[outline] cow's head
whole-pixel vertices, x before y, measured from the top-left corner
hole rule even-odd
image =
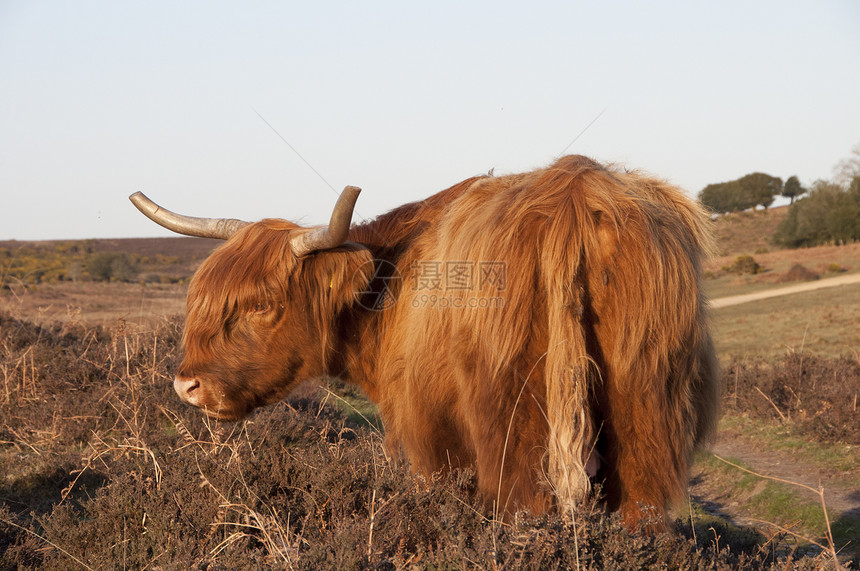
[[[366,288],[374,268],[369,250],[357,244],[345,242],[359,189],[347,186],[336,205],[329,226],[309,229],[281,220],[270,219],[251,224],[237,220],[195,218],[178,215],[160,207],[138,192],[129,198],[143,213],[159,224],[181,234],[227,239],[197,270],[189,287],[185,330],[183,335],[184,355],[173,384],[182,401],[203,409],[209,416],[226,420],[240,419],[257,406],[280,401],[298,381],[323,374],[336,316]]]

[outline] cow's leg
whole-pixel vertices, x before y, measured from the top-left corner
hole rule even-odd
[[[386,437],[403,450],[413,469],[426,475],[471,466],[474,461],[474,456],[468,446],[464,445],[462,434],[457,421],[444,411],[437,410],[435,414],[419,408],[412,408],[410,416],[401,415],[396,427],[392,426],[392,431],[396,431],[395,435]]]
[[[541,464],[541,458],[528,453],[523,446],[510,443],[505,450],[504,445],[483,449],[478,452],[476,460],[477,484],[479,496],[483,498],[488,512],[501,519],[520,510],[525,510],[535,514],[544,513],[552,507],[553,501],[549,486],[538,471]]]
[[[466,417],[467,429],[475,454],[475,464],[478,491],[489,511],[500,518],[520,510],[527,510],[534,514],[544,513],[554,505],[551,487],[545,477],[544,459],[547,429],[543,414],[529,387],[507,399],[499,398],[499,383],[475,383],[476,391],[475,398],[470,404],[471,411]],[[517,376],[521,385],[523,380]],[[508,386],[515,386],[512,381]]]
[[[683,490],[688,467],[687,446],[684,435],[672,429],[666,415],[665,405],[651,391],[619,391],[615,383],[610,382],[602,406],[605,420],[601,437],[604,443],[602,450],[606,463],[602,470],[605,477],[605,489],[608,507],[620,511],[626,527],[632,531],[644,525],[651,531],[660,531],[666,528],[666,511]]]

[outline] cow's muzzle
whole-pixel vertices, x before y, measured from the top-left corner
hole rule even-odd
[[[174,389],[182,401],[188,404],[199,407],[199,393],[200,383],[198,379],[194,378],[187,378],[179,376],[176,376],[174,380]]]

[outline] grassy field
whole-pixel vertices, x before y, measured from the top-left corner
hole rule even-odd
[[[756,356],[771,359],[779,357],[791,351],[831,356],[850,355],[857,356],[860,348],[860,285],[848,285],[762,300],[713,310],[712,320],[718,353],[724,359]]]
[[[82,282],[75,283],[60,283],[25,286],[14,285],[7,289],[5,295],[0,295],[0,310],[5,310],[40,324],[59,322],[70,324],[102,325],[108,327],[115,326],[119,320],[138,327],[150,326],[170,316],[184,313],[187,284],[175,284]]]
[[[714,454],[704,453],[697,459],[688,505],[678,510],[674,532],[659,538],[631,536],[595,502],[582,506],[572,523],[556,516],[495,521],[473,500],[471,473],[424,481],[386,455],[375,408],[350,388],[333,383],[321,390],[308,386],[283,403],[257,411],[241,424],[212,423],[178,402],[169,383],[178,359],[185,286],[180,283],[63,281],[31,284],[12,280],[0,294],[0,568],[95,569],[126,568],[549,568],[808,569],[832,566],[828,528],[844,562],[858,563],[860,528],[858,395],[860,391],[860,286],[839,287],[722,308],[713,312],[714,333],[726,380],[721,427]],[[707,282],[714,297],[785,285],[778,279],[796,262],[826,277],[835,263],[843,274],[860,270],[860,245],[792,251],[749,252],[766,271],[751,276],[719,275]],[[740,215],[726,235],[766,243],[748,235],[781,213]],[[824,481],[829,520],[825,520],[819,496],[806,489],[744,471],[812,485]],[[207,245],[187,241],[179,263],[190,271]],[[726,241],[726,256],[708,264],[715,274],[745,251]],[[159,242],[129,246],[140,256],[155,259]]]

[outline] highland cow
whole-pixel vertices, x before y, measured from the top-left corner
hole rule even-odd
[[[475,471],[478,492],[489,508],[503,512],[569,510],[588,495],[593,482],[602,482],[607,508],[620,511],[628,528],[636,529],[650,510],[658,516],[651,529],[664,527],[667,508],[684,495],[692,453],[712,434],[716,423],[719,384],[701,280],[701,261],[710,246],[707,216],[677,188],[643,174],[610,169],[582,156],[567,156],[548,167],[519,175],[473,177],[422,201],[404,205],[376,219],[349,227],[359,189],[345,188],[327,227],[307,228],[272,218],[255,223],[181,216],[160,208],[138,192],[130,198],[148,217],[178,233],[227,239],[196,271],[188,291],[183,357],[173,384],[181,399],[217,419],[238,420],[257,407],[282,400],[302,380],[334,376],[359,386],[379,408],[388,449],[404,456],[416,471],[427,474],[464,466]]]

